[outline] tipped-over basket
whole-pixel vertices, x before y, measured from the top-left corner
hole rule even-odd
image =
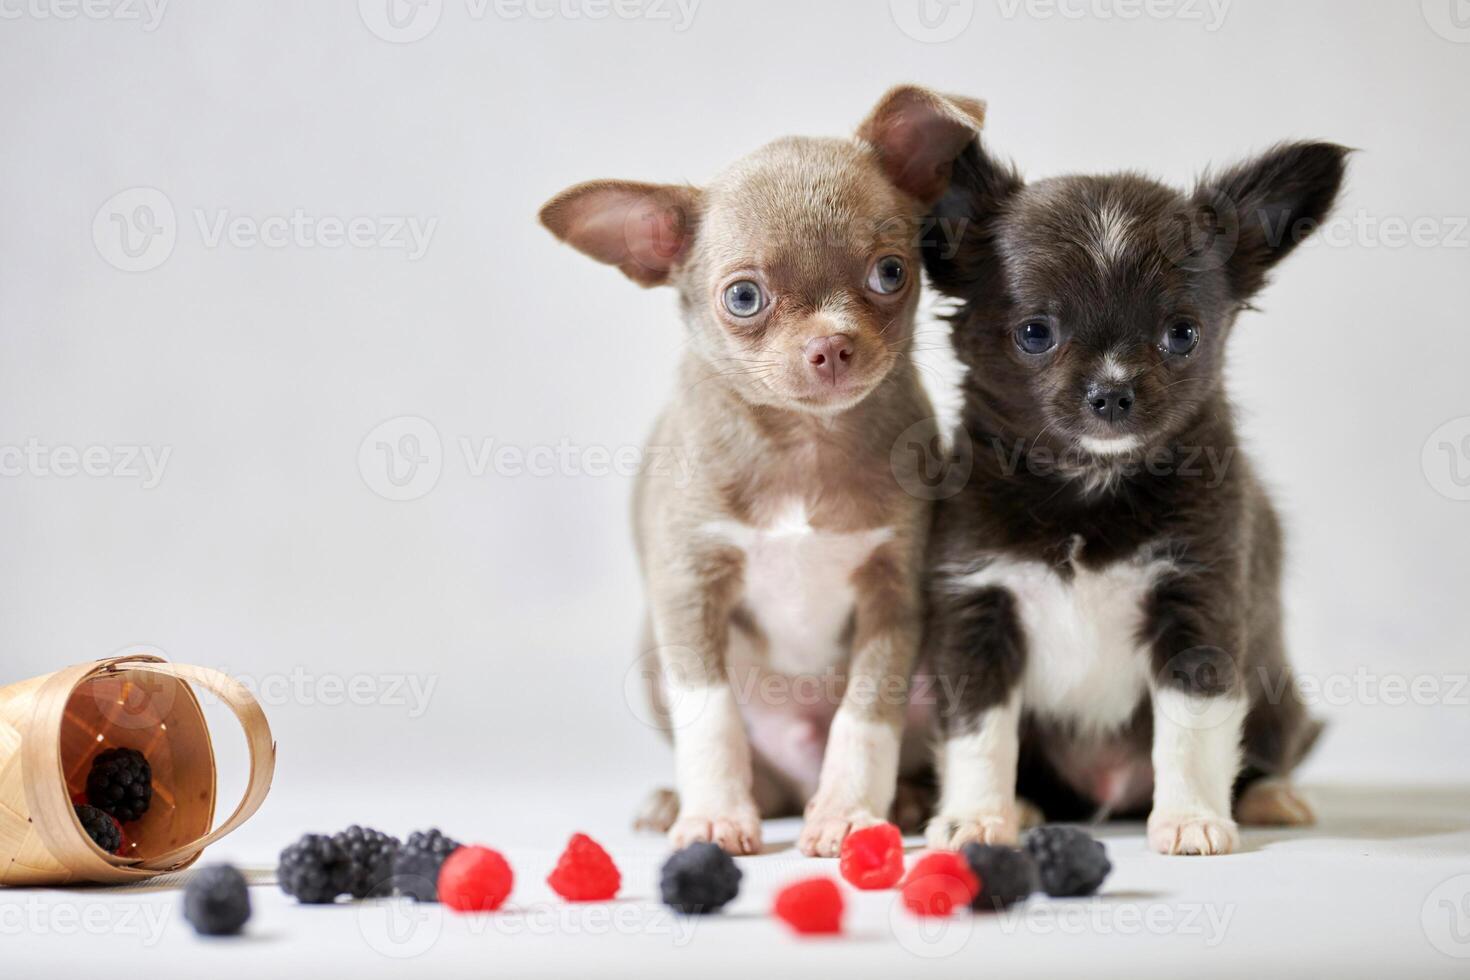
[[[188,867],[211,845],[252,816],[267,796],[274,770],[275,748],[264,711],[242,684],[215,670],[170,663],[151,655],[129,655],[78,665],[0,689],[0,885],[55,885],[85,883],[129,883]],[[82,800],[92,760],[100,750],[118,747],[137,749],[149,760],[153,775],[153,800],[144,816],[123,826],[124,844],[119,854],[108,854],[88,837],[75,813],[74,800]],[[224,822],[215,828],[216,768],[213,743],[193,685],[212,694],[233,711],[245,731],[251,769],[243,800]]]

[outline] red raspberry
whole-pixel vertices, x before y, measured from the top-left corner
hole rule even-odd
[[[810,935],[840,933],[844,904],[840,889],[834,880],[822,877],[798,881],[783,888],[776,896],[773,910],[775,915],[784,921],[798,933]]]
[[[944,851],[925,855],[911,869],[902,886],[902,900],[911,911],[920,916],[949,916],[954,909],[969,906],[980,890],[980,883],[964,858],[953,852]]]
[[[511,867],[499,852],[480,846],[461,846],[453,851],[442,863],[437,881],[439,900],[453,910],[463,912],[492,911],[499,908],[511,892],[514,877]]]
[[[557,894],[570,901],[598,901],[609,900],[616,896],[621,883],[621,875],[613,860],[599,844],[585,834],[578,833],[573,835],[554,869],[546,880]]]
[[[840,867],[842,877],[857,888],[868,890],[892,888],[903,876],[903,847],[901,833],[894,824],[884,823],[850,833],[842,845]]]

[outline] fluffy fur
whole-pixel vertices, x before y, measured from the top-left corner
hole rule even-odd
[[[738,162],[704,188],[602,181],[576,186],[546,204],[541,219],[555,235],[644,285],[670,284],[677,292],[687,339],[676,395],[656,425],[651,443],[699,460],[689,486],[650,470],[636,487],[635,529],[650,611],[643,650],[655,653],[660,669],[649,674],[654,709],[673,739],[677,793],[657,792],[643,819],[668,831],[675,846],[709,839],[738,854],[760,847],[760,817],[806,811],[799,846],[807,854],[835,855],[849,829],[884,819],[895,796],[909,680],[922,629],[921,580],[930,506],[904,490],[918,475],[891,461],[891,449],[905,431],[920,441],[935,436],[933,414],[909,357],[920,279],[919,228],[950,176],[952,161],[974,137],[984,116],[981,103],[902,86],[885,95],[852,139],[783,138]],[[738,283],[764,300],[757,311],[740,316],[724,298]],[[905,269],[899,289],[879,290],[874,277],[885,259]],[[802,694],[801,678],[816,679],[815,698]]]
[[[929,833],[936,846],[1015,839],[1017,785],[1053,819],[1149,809],[1152,847],[1167,853],[1223,853],[1236,845],[1231,796],[1264,774],[1284,779],[1318,732],[1300,703],[1283,647],[1280,597],[1281,529],[1267,497],[1239,445],[1222,376],[1228,336],[1274,266],[1326,216],[1343,178],[1346,150],[1323,142],[1284,145],[1182,192],[1137,175],[1067,177],[1026,184],[1015,170],[992,159],[976,141],[959,161],[925,257],[936,286],[963,301],[953,320],[953,344],[966,370],[959,446],[969,452],[970,482],[937,510],[927,650],[952,695],[942,707],[942,801]],[[1252,812],[1305,819],[1293,794],[1255,796]]]

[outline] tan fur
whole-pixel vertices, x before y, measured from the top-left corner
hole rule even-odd
[[[905,86],[888,94],[854,140],[791,138],[780,140],[738,162],[702,189],[601,181],[564,191],[543,209],[542,220],[556,235],[645,285],[667,283],[677,289],[688,339],[675,395],[656,425],[649,444],[696,461],[691,481],[651,471],[640,480],[635,496],[635,532],[649,605],[649,638],[665,674],[716,705],[731,696],[728,658],[733,626],[759,657],[767,652],[758,617],[746,604],[746,556],[719,528],[766,528],[795,506],[813,535],[875,534],[880,541],[850,577],[853,603],[845,664],[834,665],[848,683],[836,711],[852,746],[874,738],[896,759],[920,629],[919,581],[930,507],[903,488],[916,485],[911,453],[892,452],[901,435],[925,441],[936,435],[933,413],[909,357],[922,268],[917,235],[927,206],[946,184],[950,160],[979,128],[983,107]],[[759,848],[758,814],[775,815],[805,806],[807,821],[800,843],[806,853],[835,854],[848,829],[885,818],[894,793],[891,778],[884,798],[874,799],[827,753],[817,794],[809,801],[780,786],[746,745],[714,743],[698,788],[678,787],[679,815],[669,826],[675,845],[708,838],[737,853]],[[854,355],[844,384],[825,387],[802,353],[808,340],[836,333],[850,338]],[[758,281],[769,302],[758,315],[741,321],[723,308],[722,295],[730,282]],[[907,270],[905,286],[888,296],[867,287],[875,261],[900,256]],[[648,824],[665,824],[672,797],[659,796]],[[673,725],[655,689],[656,716]],[[676,763],[686,733],[675,730]]]
[[[1250,784],[1235,803],[1234,816],[1239,824],[1249,826],[1309,826],[1316,822],[1315,812],[1311,806],[1294,788],[1290,783],[1282,779],[1266,778]]]

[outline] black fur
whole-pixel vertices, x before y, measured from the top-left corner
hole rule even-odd
[[[957,161],[951,189],[936,207],[936,236],[925,248],[926,267],[938,289],[962,301],[952,320],[953,345],[965,368],[959,451],[972,475],[961,491],[941,503],[936,519],[927,656],[963,695],[945,706],[941,723],[946,733],[972,730],[988,708],[1006,699],[1024,673],[1027,642],[1013,594],[998,586],[970,592],[954,587],[955,571],[999,559],[1043,562],[1065,576],[1142,556],[1168,559],[1169,569],[1144,604],[1139,643],[1150,651],[1155,682],[1206,697],[1244,690],[1252,704],[1245,728],[1246,778],[1289,771],[1318,731],[1302,707],[1283,649],[1279,589],[1282,535],[1269,501],[1239,446],[1223,381],[1226,343],[1240,311],[1247,309],[1274,266],[1327,216],[1345,173],[1346,149],[1326,143],[1287,143],[1183,193],[1136,174],[1067,177],[1026,185],[1014,169],[993,160],[977,142]],[[1021,786],[1070,816],[1100,802],[1050,763],[1082,747],[1065,720],[1027,717],[1023,729]],[[1121,375],[1134,390],[1130,412],[1119,422],[1102,421],[1088,403],[1110,375]],[[1151,724],[1145,693],[1133,720],[1111,735],[1111,750],[1147,762]],[[1046,324],[1059,344],[1043,355],[1022,351],[1016,332],[1032,320]],[[1199,342],[1188,354],[1168,353],[1167,336],[1192,324]],[[1124,438],[1135,444],[1122,451],[1088,441]]]

